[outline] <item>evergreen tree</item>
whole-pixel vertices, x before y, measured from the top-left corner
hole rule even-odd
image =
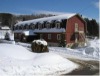
[[[96,21],[95,19],[90,20],[87,18],[83,19],[87,22],[87,31],[88,31],[87,35],[90,36],[95,36],[99,37],[99,25]]]
[[[59,46],[61,47],[65,47],[66,45],[65,37],[65,33],[63,33],[59,34],[61,35],[61,39],[59,41]]]

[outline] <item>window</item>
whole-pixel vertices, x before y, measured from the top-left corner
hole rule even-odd
[[[43,22],[42,27],[43,28],[45,28],[45,24]]]
[[[15,25],[14,30],[17,30],[17,26],[16,27]]]
[[[17,26],[17,30],[19,30],[19,26]]]
[[[40,34],[40,39],[43,39],[43,34]]]
[[[50,23],[47,23],[46,25],[47,29],[51,28],[50,25]]]
[[[29,29],[29,27],[26,23],[26,25],[24,25],[24,29]]]
[[[56,23],[56,28],[60,29],[60,23]]]
[[[23,25],[21,25],[20,28],[20,30],[23,30]]]
[[[32,27],[33,31],[35,28],[35,24],[33,24]]]
[[[48,34],[48,39],[51,39],[51,34]]]
[[[19,26],[19,30],[21,30],[21,26]]]
[[[26,27],[27,31],[29,29],[29,25],[27,25]]]
[[[78,32],[78,23],[75,23],[75,32]]]
[[[61,40],[61,35],[59,34],[57,34],[57,40]]]
[[[42,24],[39,23],[38,25],[38,29],[42,29]]]
[[[29,29],[32,29],[32,24],[33,26],[32,22],[29,26]]]

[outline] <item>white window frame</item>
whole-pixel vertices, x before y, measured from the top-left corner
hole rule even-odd
[[[61,34],[57,34],[57,40],[61,40]]]
[[[56,28],[60,29],[60,23],[56,23]]]
[[[48,30],[50,27],[50,23],[47,23],[46,26]]]
[[[78,32],[78,23],[75,23],[75,32]]]
[[[51,34],[48,34],[48,39],[51,39]]]

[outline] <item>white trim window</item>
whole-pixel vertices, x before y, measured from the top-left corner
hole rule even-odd
[[[60,23],[56,23],[56,28],[60,29]]]
[[[51,34],[48,34],[48,39],[51,39]]]
[[[57,34],[57,40],[61,40],[61,34]]]
[[[47,23],[46,26],[48,30],[50,27],[50,23]]]
[[[75,23],[75,32],[78,32],[78,23]]]

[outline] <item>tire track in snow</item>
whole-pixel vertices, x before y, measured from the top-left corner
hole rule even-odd
[[[80,67],[79,68],[74,70],[71,72],[67,74],[64,75],[99,75],[99,61],[95,61],[91,60],[93,61],[88,61],[76,59],[68,58],[70,60],[80,65]]]

